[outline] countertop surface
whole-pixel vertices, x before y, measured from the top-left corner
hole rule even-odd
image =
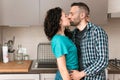
[[[31,60],[25,60],[27,61],[23,61],[20,63],[17,61],[13,61],[6,63],[4,63],[0,62],[0,73],[4,73],[5,72],[9,73],[18,72],[29,72],[30,67],[32,62]]]

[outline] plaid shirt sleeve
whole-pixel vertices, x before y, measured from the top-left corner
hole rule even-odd
[[[90,76],[90,75],[94,75],[102,71],[107,67],[108,63],[108,37],[104,30],[100,29],[96,30],[95,30],[94,34],[93,38],[94,36],[95,44],[94,42],[96,49],[97,54],[96,52],[97,56],[97,58],[95,62],[93,63],[95,64],[92,64],[85,69],[84,70],[85,73]],[[91,51],[92,53],[92,50]]]

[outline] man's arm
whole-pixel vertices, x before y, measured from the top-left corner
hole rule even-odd
[[[84,68],[84,72],[87,74],[85,75],[95,75],[95,74],[100,72],[106,68],[108,64],[108,59],[109,59],[108,55],[109,57],[108,52],[108,38],[106,33],[104,33],[106,32],[102,30],[98,30],[97,32],[96,30],[95,36],[94,34],[96,42],[94,43],[96,47],[95,46],[96,50],[97,57],[96,60],[92,63],[94,64],[92,64],[88,67],[85,69]]]
[[[102,32],[103,33],[96,33],[96,44],[95,42],[96,46],[97,54],[96,52],[97,56],[97,59],[92,63],[94,64],[92,64],[82,71],[81,72],[74,70],[72,71],[71,76],[73,79],[78,80],[86,76],[92,75],[96,75],[94,74],[98,73],[106,68],[108,64],[108,59],[109,59],[108,55],[109,57],[108,52],[108,38],[106,33]]]

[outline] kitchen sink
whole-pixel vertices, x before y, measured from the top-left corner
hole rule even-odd
[[[37,47],[37,58],[35,61],[34,59],[31,67],[31,70],[57,70],[56,60],[51,50],[51,46],[50,43],[39,43]]]
[[[34,60],[31,67],[32,70],[57,70],[57,64],[54,62],[43,62],[36,60]]]

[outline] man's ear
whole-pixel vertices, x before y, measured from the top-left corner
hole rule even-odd
[[[85,18],[86,15],[83,11],[80,15],[81,18]]]

